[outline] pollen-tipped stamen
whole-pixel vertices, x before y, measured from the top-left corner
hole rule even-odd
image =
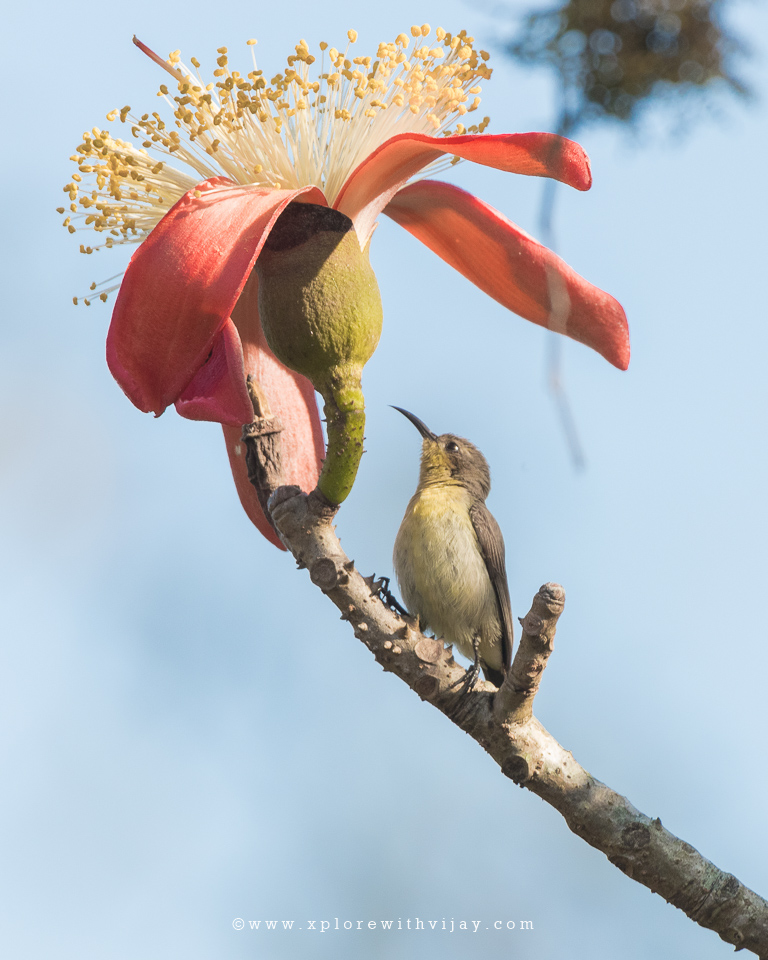
[[[376,58],[350,55],[358,35],[351,29],[343,52],[322,43],[320,72],[313,76],[310,70],[315,61],[305,40],[299,42],[285,69],[268,81],[253,57],[253,69],[244,76],[229,67],[227,48],[219,47],[214,82],[205,83],[198,72],[199,62],[192,57],[194,73],[175,50],[165,61],[135,36],[134,44],[173,78],[177,93],[162,84],[159,93],[173,111],[173,123],[167,124],[157,111],[134,116],[128,106],[109,112],[108,119],[129,123],[134,143],[114,137],[109,131],[96,128],[85,135],[73,158],[79,169],[65,189],[71,202],[63,226],[75,233],[77,219],[106,237],[104,245],[140,242],[183,194],[202,181],[222,174],[235,182],[270,189],[319,185],[331,206],[351,172],[384,141],[400,133],[413,132],[447,136],[483,132],[489,118],[467,128],[461,120],[479,105],[479,81],[491,75],[484,50],[478,54],[465,30],[453,36],[440,28],[431,42],[429,24],[412,27],[413,48],[406,54],[411,41],[405,33],[378,47]],[[186,173],[147,151],[182,162],[191,170]],[[444,157],[425,173],[450,165],[457,158]],[[99,248],[82,245],[85,253]]]

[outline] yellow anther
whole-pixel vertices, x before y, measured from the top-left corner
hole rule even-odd
[[[80,213],[86,225],[105,235],[106,246],[143,239],[163,215],[188,190],[201,197],[194,183],[221,174],[238,183],[278,189],[315,183],[326,190],[330,203],[355,165],[390,136],[409,131],[449,136],[467,133],[462,123],[448,130],[449,120],[478,108],[479,81],[492,73],[472,48],[472,38],[464,31],[453,36],[438,27],[434,46],[419,41],[430,34],[429,24],[410,28],[419,45],[408,55],[409,36],[401,34],[392,42],[378,44],[376,61],[369,56],[349,58],[323,41],[319,48],[329,55],[329,72],[310,77],[309,69],[315,60],[303,38],[296,46],[284,73],[276,73],[269,85],[259,69],[244,75],[229,70],[225,47],[219,48],[213,83],[197,83],[184,65],[174,69],[178,90],[172,101],[173,119],[168,128],[159,113],[143,114],[140,120],[129,118],[130,107],[110,111],[108,121],[129,121],[133,143],[113,139],[108,131],[95,128],[85,135],[73,158],[81,175],[91,175],[94,187],[79,195],[79,174],[66,187],[72,213]],[[351,124],[343,152],[336,149],[329,118]],[[174,154],[192,167],[191,173],[183,173],[146,152],[148,148],[165,155]],[[378,116],[390,107],[396,108],[382,123]],[[358,40],[356,30],[346,33],[350,44]],[[468,132],[483,132],[487,118]],[[178,50],[169,56],[169,63],[180,63]],[[164,84],[159,96],[171,97]],[[201,64],[194,58],[190,59],[196,70]]]

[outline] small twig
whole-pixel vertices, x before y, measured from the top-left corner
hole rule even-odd
[[[538,690],[542,675],[553,647],[557,622],[564,607],[565,595],[563,588],[554,582],[542,586],[534,598],[531,610],[520,622],[522,626],[522,635],[511,667],[494,702],[494,714],[500,722],[522,723],[532,716],[533,700]]]

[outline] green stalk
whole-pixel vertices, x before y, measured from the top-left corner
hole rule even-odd
[[[359,466],[363,450],[365,419],[363,391],[358,377],[357,383],[350,383],[320,392],[324,399],[324,409],[328,442],[326,456],[317,485],[324,497],[332,504],[341,504],[351,491]]]

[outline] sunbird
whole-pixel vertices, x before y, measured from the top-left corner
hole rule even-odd
[[[423,438],[418,486],[409,503],[395,541],[393,564],[404,602],[410,614],[419,618],[420,624],[453,645],[474,664],[468,672],[468,686],[474,686],[481,667],[486,678],[499,687],[511,663],[513,625],[505,562],[505,548],[501,530],[485,503],[491,487],[489,464],[478,448],[469,441],[452,434],[435,435],[417,416],[399,407],[393,407],[413,423]]]

